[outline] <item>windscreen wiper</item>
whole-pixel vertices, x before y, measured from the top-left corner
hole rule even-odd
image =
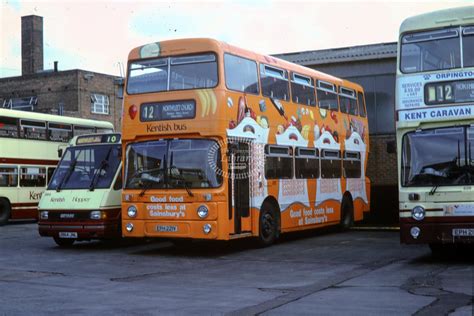
[[[67,182],[70,176],[75,168],[77,161],[78,157],[76,157],[71,163],[66,173],[56,188],[56,192],[60,192],[63,185],[64,184]]]
[[[431,195],[431,196],[435,194],[437,189],[438,189],[439,185],[436,185],[430,190],[429,195]]]
[[[175,166],[171,166],[170,169],[170,174],[171,176],[175,176],[180,180],[182,181],[183,185],[187,192],[190,197],[194,197],[194,195],[190,189],[189,185],[187,184],[185,179],[183,175],[181,173],[179,169]],[[177,170],[177,174],[173,174],[173,170]]]
[[[89,190],[93,192],[100,176],[101,171],[106,169],[105,168],[109,165],[109,162],[108,161],[113,148],[114,147],[110,147],[107,153],[105,158],[102,161],[100,166],[94,174],[94,175],[89,186]]]

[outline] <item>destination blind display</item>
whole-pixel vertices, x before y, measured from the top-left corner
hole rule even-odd
[[[448,82],[443,82],[428,84],[425,87],[425,103],[429,105],[448,103],[457,103],[470,102],[474,101],[474,80],[464,80],[466,81]]]
[[[185,101],[162,102],[156,103],[152,103],[142,104],[140,110],[140,120],[144,122],[149,121],[158,121],[169,120],[186,119],[195,118],[196,109],[195,100],[187,100]]]
[[[77,138],[76,145],[96,144],[103,143],[113,144],[116,143],[120,143],[121,139],[121,134],[104,134],[100,135],[90,135],[80,136]]]

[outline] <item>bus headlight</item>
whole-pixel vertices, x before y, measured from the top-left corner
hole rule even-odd
[[[412,216],[415,220],[420,221],[424,219],[425,215],[425,209],[421,206],[417,206],[413,208],[412,212]]]
[[[204,205],[202,205],[198,207],[197,212],[198,216],[203,219],[207,217],[208,216],[208,212],[209,212],[207,207]]]
[[[137,208],[133,205],[132,205],[128,207],[127,211],[127,215],[131,218],[135,218],[137,215]]]
[[[40,214],[40,219],[48,219],[49,217],[49,212],[47,211],[41,211]]]
[[[211,232],[212,228],[211,224],[205,224],[203,227],[203,231],[205,234],[209,234]]]
[[[410,233],[413,238],[416,239],[417,239],[420,234],[421,231],[420,228],[415,226],[410,229]]]
[[[102,212],[100,211],[92,211],[90,214],[90,219],[97,220],[101,219],[102,217]]]
[[[128,232],[132,232],[134,228],[134,225],[131,223],[127,223],[125,227],[127,231]]]

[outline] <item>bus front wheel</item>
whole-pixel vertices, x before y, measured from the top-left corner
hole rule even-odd
[[[264,203],[260,211],[259,224],[259,231],[258,242],[260,247],[266,247],[274,243],[277,238],[279,234],[279,230],[278,219],[277,214],[274,208],[268,203]]]
[[[69,247],[73,245],[75,241],[75,239],[69,239],[57,237],[54,237],[54,240],[57,245],[61,247]]]
[[[5,225],[8,221],[10,217],[11,211],[11,209],[9,201],[5,199],[0,199],[0,226]]]

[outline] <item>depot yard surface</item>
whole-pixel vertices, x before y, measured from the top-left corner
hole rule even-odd
[[[58,248],[52,239],[38,237],[36,224],[10,224],[0,228],[0,315],[33,314],[130,314],[141,315],[164,314],[222,314],[245,315],[255,314],[282,315],[412,315],[472,315],[473,275],[473,258],[453,255],[439,259],[433,258],[427,246],[403,246],[399,244],[398,232],[362,231],[335,232],[331,231],[286,235],[283,241],[269,248],[257,249],[248,240],[221,244],[196,244],[179,248],[167,241],[106,243],[78,243],[67,249]]]

